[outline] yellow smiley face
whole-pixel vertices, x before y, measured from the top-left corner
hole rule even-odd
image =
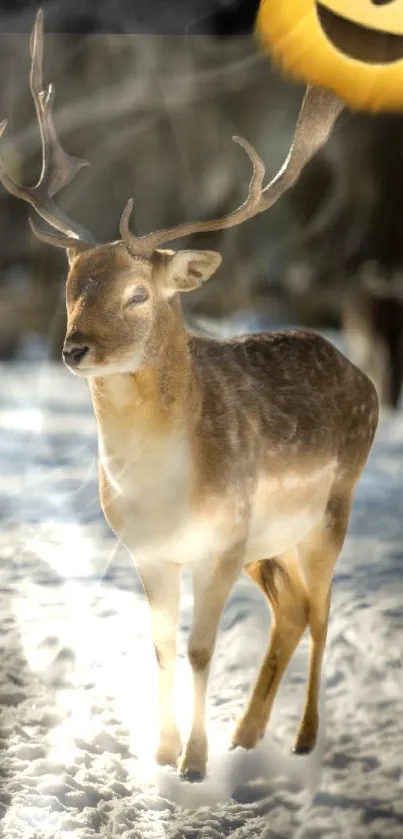
[[[274,59],[286,73],[298,80],[331,90],[352,108],[370,111],[403,110],[403,0],[304,0],[261,0],[257,21],[257,33],[268,48]]]

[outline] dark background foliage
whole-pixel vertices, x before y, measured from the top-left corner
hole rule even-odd
[[[229,210],[244,198],[250,174],[248,161],[230,136],[240,133],[253,143],[267,164],[268,178],[274,175],[287,153],[304,89],[282,78],[258,47],[252,33],[258,3],[215,0],[171,0],[102,2],[45,0],[45,78],[56,86],[55,119],[65,149],[92,162],[60,196],[62,206],[104,241],[116,238],[120,214],[130,194],[135,198],[135,224],[139,233],[192,218],[210,217]],[[372,261],[386,281],[399,275],[403,257],[402,235],[403,121],[399,115],[371,117],[344,112],[327,147],[308,165],[297,186],[270,211],[234,230],[192,238],[192,245],[219,248],[225,259],[216,279],[185,301],[185,310],[219,316],[241,310],[264,311],[268,320],[286,320],[311,325],[339,325],[342,309],[366,262]],[[34,241],[28,229],[27,207],[0,189],[0,353],[4,358],[20,351],[22,338],[31,334],[43,336],[58,357],[64,325],[63,282],[66,267],[64,255]],[[0,116],[9,118],[9,126],[2,142],[3,156],[14,175],[28,183],[36,180],[40,167],[39,138],[28,86],[29,59],[28,36],[38,3],[1,2],[0,64]]]

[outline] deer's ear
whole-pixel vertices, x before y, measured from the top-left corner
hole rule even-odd
[[[222,258],[220,254],[213,251],[184,250],[174,253],[168,263],[166,277],[166,285],[168,293],[184,292],[193,290],[199,287],[211,277],[221,264]]]

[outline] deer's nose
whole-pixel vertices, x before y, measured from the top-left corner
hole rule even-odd
[[[88,352],[89,348],[85,341],[86,340],[79,340],[75,338],[65,340],[62,354],[64,362],[70,367],[78,367],[80,363]]]

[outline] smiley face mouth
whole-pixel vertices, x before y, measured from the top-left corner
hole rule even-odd
[[[403,37],[395,34],[375,30],[355,23],[333,12],[321,3],[316,2],[316,12],[322,30],[329,42],[340,52],[346,56],[368,64],[386,65],[399,60],[403,57]]]

